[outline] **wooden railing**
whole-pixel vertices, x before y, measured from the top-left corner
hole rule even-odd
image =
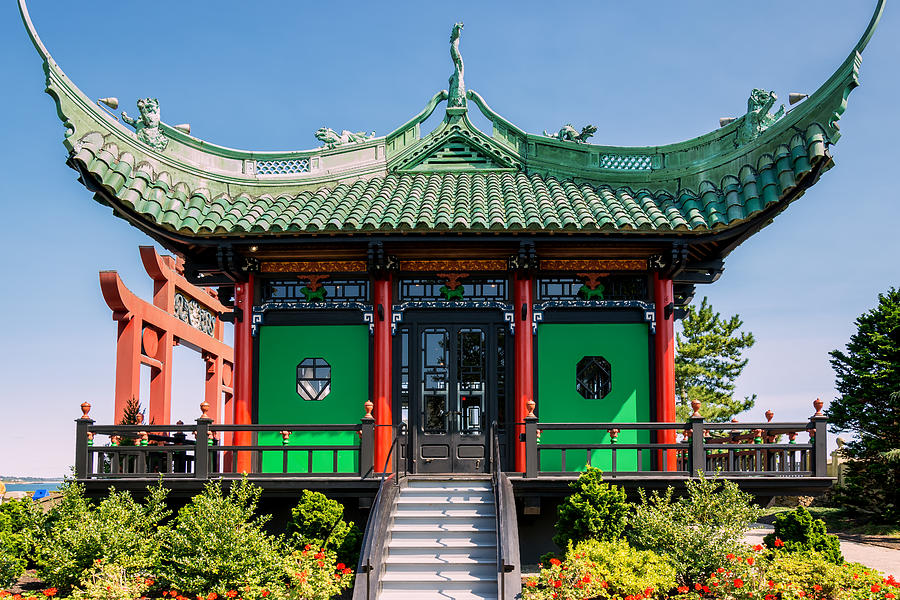
[[[186,478],[204,480],[214,477],[242,476],[236,469],[238,454],[250,454],[253,470],[250,475],[269,478],[290,477],[367,478],[379,475],[374,469],[375,421],[369,411],[358,424],[230,425],[216,424],[204,414],[192,425],[95,425],[88,415],[91,406],[86,403],[81,407],[84,413],[76,422],[75,477],[80,480],[103,479]],[[228,443],[236,432],[250,432],[253,445],[235,445]],[[339,440],[316,441],[324,434]],[[104,435],[109,442],[101,446],[97,443]]]
[[[82,418],[76,420],[75,477],[80,480],[156,479],[205,479],[240,477],[238,455],[250,455],[251,477],[270,478],[302,477],[365,479],[381,476],[380,465],[374,465],[376,427],[398,427],[376,424],[369,408],[358,424],[231,425],[216,424],[204,413],[194,424],[158,425],[96,425],[89,416],[90,404],[84,403]],[[543,423],[531,412],[523,421],[526,458],[525,479],[574,475],[590,465],[602,468],[606,477],[697,476],[699,471],[733,477],[827,477],[826,419],[821,412],[821,402],[816,401],[816,413],[807,422],[773,423],[769,414],[767,423],[706,423],[695,406],[695,414],[683,423]],[[405,472],[405,436],[397,430],[391,472]],[[234,432],[250,432],[252,445],[233,445]],[[808,443],[796,440],[804,431],[809,437]],[[493,449],[493,461],[498,461],[499,445]],[[684,438],[674,442],[677,433]]]
[[[767,423],[707,423],[699,413],[699,403],[693,402],[694,414],[684,423],[543,423],[531,412],[524,420],[526,464],[525,479],[545,476],[567,476],[591,466],[601,467],[607,477],[666,475],[671,476],[697,476],[699,471],[733,477],[826,477],[827,460],[826,417],[821,413],[822,403],[818,399],[814,404],[816,412],[807,422],[773,423],[771,411],[767,412]],[[684,436],[681,442],[662,442],[650,440],[668,437],[661,432],[672,432]],[[810,436],[807,443],[797,442],[799,432],[805,432]],[[780,436],[788,436],[789,443],[780,443]],[[560,431],[565,432],[558,440],[551,439]],[[667,468],[673,461],[675,470]],[[623,432],[628,441],[622,443]],[[674,453],[674,461],[667,460]]]

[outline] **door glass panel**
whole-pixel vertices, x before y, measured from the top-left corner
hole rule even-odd
[[[485,335],[483,329],[459,329],[457,336],[457,385],[460,410],[457,414],[461,433],[475,434],[481,433],[483,426],[484,399],[486,384]]]
[[[401,339],[400,391],[400,399],[401,421],[408,424],[409,404],[409,370],[410,366],[409,359],[409,332],[407,328],[403,328],[400,335]]]
[[[422,332],[422,388],[424,427],[425,433],[447,433],[449,415],[448,411],[449,373],[448,367],[449,345],[449,337],[447,329],[427,329]]]
[[[501,326],[496,329],[497,340],[496,353],[496,399],[497,421],[501,427],[505,427],[506,411],[506,405],[507,401],[506,394],[506,328]]]

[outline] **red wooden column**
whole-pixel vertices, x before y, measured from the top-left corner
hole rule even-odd
[[[655,418],[657,422],[674,422],[676,417],[675,380],[674,301],[673,280],[654,273],[654,294],[656,309],[655,364],[656,379]],[[658,454],[660,470],[676,471],[676,457],[674,451],[663,451]],[[659,431],[657,439],[662,443],[675,443],[677,433],[673,430]]]
[[[121,311],[121,315],[113,314],[113,318],[117,320],[117,354],[115,384],[114,422],[119,423],[123,419],[125,406],[129,399],[140,399],[140,359],[142,347],[143,321],[139,315],[126,313]]]
[[[240,425],[250,425],[252,419],[253,359],[252,352],[253,344],[251,327],[254,289],[254,276],[250,274],[247,282],[235,284],[235,308],[242,312],[242,318],[235,323],[234,332],[235,363],[234,368],[235,383],[234,388],[234,423]],[[236,472],[251,472],[251,452],[237,452]],[[233,444],[237,446],[252,445],[252,434],[247,431],[236,431],[233,436]]]
[[[523,422],[528,412],[527,403],[533,399],[533,340],[532,317],[532,296],[533,280],[529,273],[516,273],[514,284],[515,360],[515,391],[514,418],[516,423],[514,440],[515,448],[515,471],[524,472],[526,467],[525,444],[522,438],[525,430]]]
[[[374,308],[374,382],[373,389],[374,397],[375,437],[374,470],[379,473],[384,467],[392,442],[392,430],[389,426],[393,424],[391,394],[392,380],[392,337],[391,333],[392,277],[388,272],[382,272],[377,275],[374,282],[373,304]],[[389,464],[387,470],[392,471]]]

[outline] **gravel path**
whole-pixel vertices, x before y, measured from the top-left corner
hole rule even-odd
[[[846,560],[852,562],[857,562],[879,570],[889,575],[900,576],[900,549],[895,549],[849,541],[841,539],[841,550]],[[749,544],[761,544],[764,536],[774,531],[772,526],[764,526],[760,528],[751,529],[744,538]]]

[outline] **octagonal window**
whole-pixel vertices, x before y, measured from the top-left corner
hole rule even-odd
[[[611,364],[601,356],[586,356],[578,362],[576,369],[576,389],[581,396],[586,399],[602,399],[611,392]]]
[[[318,401],[322,400],[330,393],[331,379],[331,368],[328,362],[322,358],[306,358],[297,365],[297,393],[303,399],[309,401]]]

